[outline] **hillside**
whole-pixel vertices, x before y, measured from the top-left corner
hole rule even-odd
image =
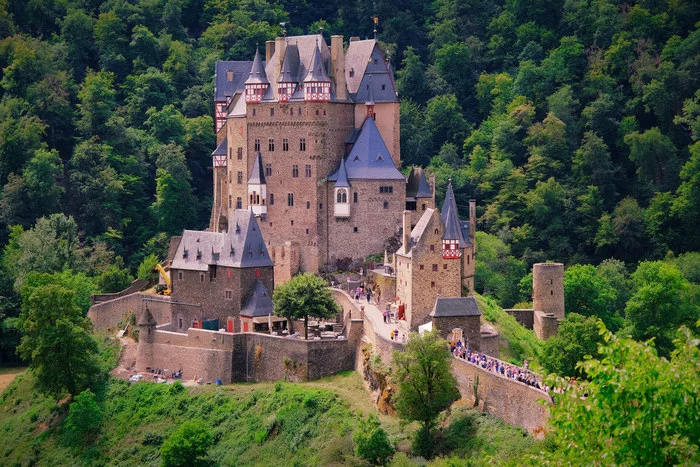
[[[77,449],[71,447],[65,428],[66,405],[59,405],[31,391],[31,373],[19,377],[0,397],[0,431],[5,439],[12,439],[0,453],[0,463],[6,465],[160,465],[159,447],[185,420],[203,420],[213,433],[214,443],[208,454],[212,465],[276,465],[282,460],[284,465],[364,465],[353,453],[352,432],[361,416],[376,412],[363,389],[359,375],[353,372],[312,383],[243,384],[220,387],[211,386],[188,388],[178,385],[132,384],[112,379],[97,390],[97,400],[105,420],[94,440]],[[540,445],[518,428],[508,427],[498,420],[457,404],[450,415],[443,422],[440,434],[438,452],[471,459],[478,465],[484,464],[488,455],[502,463],[526,452],[533,452]],[[401,426],[394,417],[379,416],[383,426],[400,449],[408,450],[415,425]],[[397,460],[401,459],[413,465],[406,455],[398,455]]]

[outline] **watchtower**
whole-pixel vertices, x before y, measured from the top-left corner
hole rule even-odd
[[[563,278],[564,276],[564,265],[561,263],[537,263],[533,265],[533,310],[545,313],[551,313],[559,320],[563,319],[565,314]]]

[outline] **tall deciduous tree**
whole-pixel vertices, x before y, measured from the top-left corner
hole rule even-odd
[[[275,315],[292,319],[304,319],[305,336],[308,340],[308,318],[312,317],[320,319],[332,318],[342,311],[340,307],[335,301],[325,281],[320,277],[310,273],[304,273],[294,277],[289,281],[275,288],[273,296],[274,311]]]
[[[592,316],[586,317],[575,312],[571,313],[567,310],[567,314],[557,330],[557,335],[544,342],[544,350],[541,362],[547,370],[562,376],[582,376],[582,372],[577,366],[578,362],[583,361],[585,356],[596,356],[598,345],[604,341],[600,334],[597,318]]]
[[[414,449],[420,456],[431,457],[433,450],[432,428],[438,415],[460,397],[456,379],[451,373],[450,356],[447,342],[441,338],[437,329],[420,336],[416,334],[411,335],[403,351],[394,351],[394,359],[396,380],[399,388],[396,400],[396,408],[400,417],[407,420],[420,422],[422,426],[415,440]]]
[[[599,275],[595,267],[591,265],[573,265],[566,270],[564,277],[565,305],[567,312],[573,312],[585,316],[592,316],[602,319],[608,328],[614,332],[622,326],[622,318],[615,311],[616,291],[603,277]]]
[[[91,323],[74,304],[74,291],[55,285],[48,285],[25,291],[29,294],[20,317],[24,334],[18,352],[24,359],[28,360],[35,373],[36,384],[41,391],[58,398],[63,394],[76,395],[91,385],[99,374],[99,366],[96,359],[97,345],[90,333]]]

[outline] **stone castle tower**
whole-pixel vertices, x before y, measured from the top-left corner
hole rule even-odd
[[[269,249],[276,251],[290,242],[298,249],[298,265],[301,270],[313,272],[333,268],[344,261],[358,259],[384,250],[384,240],[395,235],[404,209],[417,210],[419,205],[425,208],[433,194],[422,173],[408,188],[413,191],[407,198],[407,180],[397,168],[400,164],[399,104],[392,70],[376,40],[351,39],[345,51],[342,36],[332,36],[330,48],[321,34],[279,38],[267,42],[264,62],[257,49],[252,62],[218,62],[216,68],[215,111],[218,146],[213,153],[214,201],[209,230],[220,231],[226,229],[232,210],[251,209],[257,218]]]
[[[564,270],[564,265],[561,263],[537,263],[533,265],[533,299],[534,321],[533,328],[537,336],[542,339],[546,339],[556,334],[558,329],[559,321],[563,319],[565,314],[564,285],[563,286]]]

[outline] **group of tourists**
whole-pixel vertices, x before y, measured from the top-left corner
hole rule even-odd
[[[456,344],[451,347],[451,351],[454,356],[476,365],[487,371],[499,374],[504,377],[518,381],[548,393],[551,388],[539,381],[536,375],[528,369],[528,362],[526,359],[522,368],[515,365],[509,364],[488,356],[483,353],[474,351],[462,344],[459,340]]]

